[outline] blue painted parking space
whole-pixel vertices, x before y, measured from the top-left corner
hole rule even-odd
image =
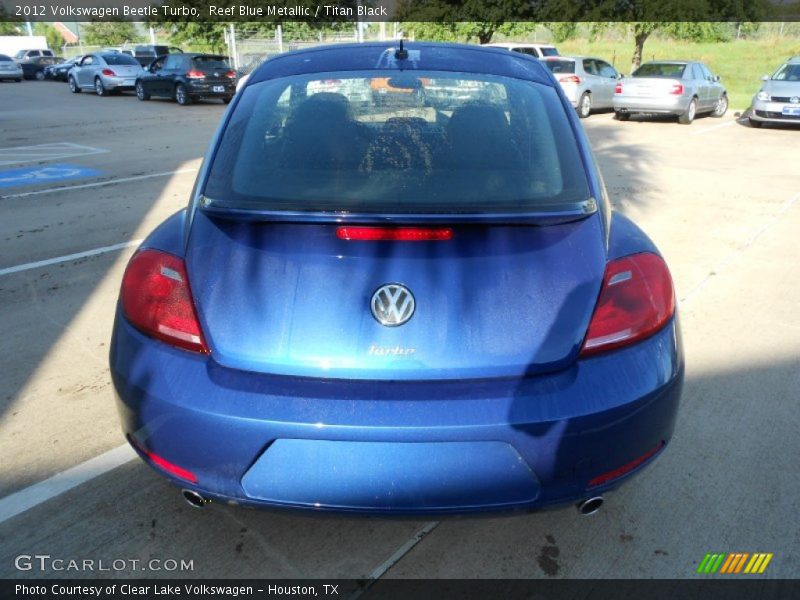
[[[74,164],[64,163],[51,164],[53,165],[27,167],[4,170],[0,170],[0,188],[48,184],[62,181],[95,177],[102,175],[101,171]]]

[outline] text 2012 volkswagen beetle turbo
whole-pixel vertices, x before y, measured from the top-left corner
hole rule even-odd
[[[578,501],[586,513],[598,508],[603,495],[659,456],[671,438],[685,373],[673,289],[667,266],[647,236],[624,216],[612,212],[583,131],[572,108],[548,70],[533,58],[492,48],[421,43],[321,47],[282,55],[263,64],[235,97],[206,155],[189,206],[159,225],[132,257],[123,276],[110,355],[110,366],[126,438],[149,465],[183,489],[186,498],[199,506],[212,499],[243,505],[373,513],[450,513],[536,508]],[[373,79],[389,80],[379,99],[364,94]]]

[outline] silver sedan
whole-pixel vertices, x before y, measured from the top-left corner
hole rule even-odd
[[[23,69],[9,56],[0,54],[0,80],[9,79],[19,82],[23,79]]]
[[[657,114],[676,115],[680,124],[691,124],[698,114],[709,113],[714,117],[722,117],[728,109],[728,99],[726,90],[720,82],[719,76],[713,75],[704,63],[688,61],[655,61],[642,64],[629,78],[617,82],[613,103],[616,119],[621,120],[628,120],[632,114]]]
[[[104,96],[112,92],[134,89],[136,77],[143,69],[139,62],[129,55],[119,52],[101,52],[87,55],[81,58],[70,70],[68,74],[68,82],[70,89],[73,93],[78,93],[84,90],[94,90],[97,95]]]
[[[551,71],[580,117],[585,119],[594,109],[608,109],[613,107],[613,100],[617,81],[621,76],[609,63],[601,59],[592,57],[562,57],[547,57],[540,60]]]
[[[800,124],[800,56],[796,56],[785,63],[770,77],[765,75],[762,79],[764,83],[753,100],[749,121],[752,127],[759,127],[765,122],[788,123]]]

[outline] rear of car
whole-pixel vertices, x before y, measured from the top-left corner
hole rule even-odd
[[[377,513],[445,513],[534,508],[595,497],[625,480],[661,452],[671,436],[683,378],[683,361],[670,275],[652,243],[626,218],[612,214],[581,127],[568,103],[539,62],[467,46],[408,43],[404,52],[380,43],[313,49],[279,56],[256,70],[236,98],[208,152],[190,207],[169,219],[148,237],[125,270],[109,359],[124,432],[141,457],[200,503],[210,498],[243,505]],[[409,105],[406,94],[388,94],[379,102],[351,101],[344,90],[380,79],[396,90],[424,90],[423,80],[459,93],[424,96],[420,105]],[[341,82],[337,92],[325,87],[330,80]]]
[[[16,61],[9,56],[0,54],[0,80],[12,80],[18,82],[22,80],[24,74],[20,65],[18,65]]]
[[[129,55],[119,52],[113,52],[99,55],[103,62],[97,69],[95,77],[100,80],[105,89],[111,91],[129,91],[134,89],[135,81],[138,74],[142,72],[142,67],[137,60]]]
[[[650,62],[642,65],[628,77],[617,83],[613,103],[615,112],[623,115],[632,113],[665,114],[679,115],[685,113],[693,96],[694,90],[684,79],[688,64],[684,62]]]
[[[559,50],[553,45],[549,44],[527,43],[506,42],[502,43],[497,43],[485,44],[485,46],[491,47],[502,48],[530,56],[539,59],[554,56],[559,56]]]
[[[764,122],[800,124],[800,57],[795,57],[779,67],[772,76],[764,77],[762,87],[753,99],[752,105],[749,117],[750,124],[755,127],[760,127]]]
[[[23,78],[31,80],[33,79],[41,81],[45,79],[45,75],[44,71],[48,67],[58,63],[61,59],[50,56],[39,56],[19,63],[23,73]]]
[[[230,101],[236,90],[236,73],[231,66],[227,56],[207,54],[186,56],[186,62],[187,71],[183,74],[183,79],[186,83],[188,93],[191,99],[208,99],[215,98]]]

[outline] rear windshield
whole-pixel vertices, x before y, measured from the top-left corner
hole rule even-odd
[[[785,81],[793,81],[797,82],[800,81],[800,63],[788,63],[781,66],[773,75],[770,79]]]
[[[542,62],[553,74],[562,74],[566,73],[571,74],[575,73],[575,62],[566,60],[548,60]]]
[[[543,56],[547,57],[550,56],[558,56],[559,54],[558,50],[554,47],[541,47],[540,50]]]
[[[193,66],[199,69],[229,69],[230,67],[226,57],[218,56],[210,56],[208,57],[193,57],[192,62]]]
[[[682,78],[686,65],[687,64],[666,63],[648,63],[639,67],[632,75],[634,77],[655,77]]]
[[[140,66],[139,62],[129,55],[121,53],[116,53],[112,54],[106,54],[102,55],[102,57],[108,65],[133,65]]]
[[[207,202],[217,208],[327,212],[432,213],[525,212],[558,208],[588,199],[587,181],[572,130],[554,88],[518,79],[449,72],[366,71],[325,73],[269,80],[247,87],[229,122],[211,166],[204,193]]]

